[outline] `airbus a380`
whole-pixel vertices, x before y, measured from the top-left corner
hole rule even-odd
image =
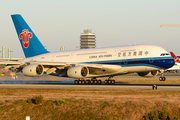
[[[14,70],[17,72],[21,71],[25,76],[32,76],[30,77],[41,76],[43,73],[65,77],[75,78],[75,84],[101,84],[102,80],[98,80],[95,78],[102,77],[109,77],[105,80],[105,84],[113,84],[116,82],[113,79],[114,76],[126,74],[131,73],[138,73],[139,76],[146,77],[152,77],[157,75],[158,71],[163,69],[167,69],[173,66],[175,62],[173,58],[170,56],[166,50],[160,47],[151,45],[138,45],[124,46],[101,48],[85,49],[69,51],[65,51],[51,52],[47,51],[31,29],[22,17],[21,15],[17,14],[15,15],[11,15],[20,42],[26,58],[18,61],[6,61],[0,62],[0,64],[6,64],[5,68],[8,69]],[[91,80],[86,79],[90,78]]]

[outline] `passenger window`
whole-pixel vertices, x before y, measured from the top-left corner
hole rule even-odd
[[[136,55],[137,52],[134,52],[133,55],[133,56],[137,56]]]

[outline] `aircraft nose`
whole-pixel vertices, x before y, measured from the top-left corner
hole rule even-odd
[[[172,57],[172,59],[169,59],[164,62],[163,60],[165,67],[166,68],[171,68],[173,65],[174,67],[175,61]]]

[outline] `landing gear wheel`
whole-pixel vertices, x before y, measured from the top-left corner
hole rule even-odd
[[[79,80],[79,84],[82,84],[82,82],[83,81]]]
[[[107,84],[108,84],[108,80],[105,80],[104,83]]]
[[[115,80],[112,80],[112,84],[115,84]]]
[[[108,84],[112,84],[112,80],[108,80]]]
[[[78,80],[76,80],[75,79],[74,84],[79,84]]]
[[[87,80],[86,79],[85,84],[90,84],[90,82],[91,81]]]
[[[98,80],[98,84],[101,84],[103,82],[100,80]]]
[[[94,80],[94,84],[97,84],[99,82],[96,80]]]
[[[91,79],[90,84],[94,84],[94,81],[92,80]]]
[[[166,79],[166,77],[161,77],[164,79],[161,81],[165,81]]]
[[[85,84],[85,80],[83,80],[82,79],[81,84]]]
[[[159,77],[159,80],[162,81],[163,81],[163,77]]]

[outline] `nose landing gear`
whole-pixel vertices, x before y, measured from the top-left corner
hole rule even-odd
[[[159,81],[165,81],[166,79],[167,78],[163,76],[165,70],[163,69],[161,70],[159,70],[159,71],[161,75],[161,77],[159,77]]]
[[[160,82],[161,81],[165,81],[166,79],[167,78],[163,76],[163,72],[161,75],[161,77],[159,77]]]
[[[161,81],[165,81],[166,79],[166,77],[159,77],[160,82]]]

